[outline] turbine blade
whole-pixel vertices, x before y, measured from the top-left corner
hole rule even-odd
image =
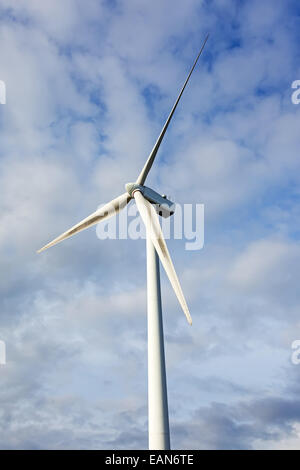
[[[194,63],[184,84],[167,120],[153,148],[141,172],[136,181],[136,185],[137,184],[143,185],[155,159],[156,155],[164,136],[170,122],[172,118],[178,103],[189,80],[192,73],[201,54],[203,50],[208,39],[209,35],[207,35],[204,41],[200,51]]]
[[[127,192],[126,192],[108,203],[68,230],[40,249],[36,252],[39,253],[52,246],[62,241],[83,230],[93,225],[114,215],[126,206],[130,199],[131,199]]]
[[[173,264],[165,241],[163,235],[157,215],[154,208],[150,202],[144,198],[141,192],[137,190],[134,193],[134,197],[142,219],[146,227],[146,231],[147,235],[152,241],[172,286],[189,324],[192,324],[191,316],[186,302]]]

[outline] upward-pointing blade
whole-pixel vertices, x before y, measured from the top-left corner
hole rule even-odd
[[[147,200],[144,197],[140,191],[136,190],[133,194],[139,211],[146,228],[147,237],[150,237],[173,288],[180,304],[186,316],[188,322],[192,325],[192,319],[186,302],[173,264],[159,223],[158,217],[152,204]]]
[[[170,122],[172,118],[178,103],[189,80],[192,73],[201,54],[203,50],[208,39],[209,35],[207,35],[204,41],[200,51],[195,61],[185,82],[176,101],[166,122],[152,150],[141,172],[136,181],[136,185],[137,184],[143,185],[150,170],[154,161],[156,155],[164,136]]]
[[[39,253],[52,246],[66,239],[79,232],[112,216],[119,212],[119,211],[125,207],[131,198],[127,192],[126,192],[108,203],[68,230],[59,236],[39,250],[37,252]]]

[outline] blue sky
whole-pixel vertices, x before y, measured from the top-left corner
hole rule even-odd
[[[296,1],[202,1],[190,0],[140,1],[0,0],[0,79],[6,81],[7,103],[0,106],[0,167],[1,201],[0,249],[1,269],[0,296],[0,339],[6,342],[7,364],[0,367],[0,447],[23,449],[69,448],[130,449],[147,447],[147,373],[145,245],[143,240],[98,240],[94,227],[38,256],[34,251],[123,191],[125,183],[136,178],[155,141],[207,32],[211,36],[168,130],[147,183],[181,203],[203,203],[205,207],[205,246],[200,252],[185,251],[182,239],[167,242],[193,317],[193,326],[189,328],[164,274],[162,282],[172,448],[185,449],[291,449],[300,447],[299,365],[291,364],[292,342],[300,338],[299,154],[299,105],[292,104],[292,81],[300,79],[299,54],[300,11]]]

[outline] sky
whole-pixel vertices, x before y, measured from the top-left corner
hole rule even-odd
[[[124,184],[136,179],[156,139],[208,31],[210,38],[175,113],[146,183],[182,204],[205,204],[205,243],[202,250],[186,251],[184,239],[167,241],[194,323],[189,327],[166,277],[161,273],[171,441],[173,449],[300,449],[300,365],[292,361],[292,343],[300,338],[300,225],[300,136],[299,132],[300,106],[292,102],[292,83],[300,78],[299,54],[300,8],[294,0],[184,0],[110,0],[0,0],[0,79],[6,84],[6,104],[0,104],[0,340],[6,343],[6,365],[0,365],[0,449],[147,449],[147,344],[145,240],[98,240],[95,226],[38,255],[36,250],[113,198],[124,192]]]

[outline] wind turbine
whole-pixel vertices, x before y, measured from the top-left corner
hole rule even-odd
[[[40,249],[39,253],[79,232],[116,214],[126,206],[130,200],[134,199],[141,217],[146,227],[147,259],[147,305],[148,327],[148,421],[149,449],[165,450],[170,449],[170,440],[165,361],[161,297],[159,263],[160,259],[189,324],[192,324],[191,316],[176,273],[162,232],[157,214],[169,218],[174,212],[174,203],[144,185],[166,131],[185,88],[208,39],[207,35],[174,105],[150,154],[144,166],[135,183],[129,183],[125,185],[126,192],[111,201],[68,230]]]

